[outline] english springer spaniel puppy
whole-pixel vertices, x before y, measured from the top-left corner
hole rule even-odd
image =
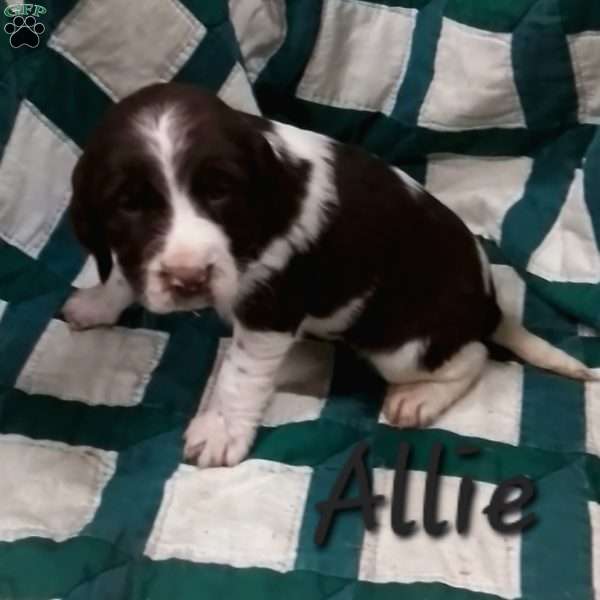
[[[304,333],[345,342],[371,363],[389,384],[383,407],[388,422],[401,428],[427,425],[469,390],[482,373],[488,355],[484,342],[492,339],[531,363],[576,378],[594,378],[585,365],[523,329],[516,321],[503,317],[498,306],[486,256],[462,221],[406,174],[365,151],[312,132],[233,110],[213,95],[194,87],[169,82],[144,88],[113,106],[92,136],[73,173],[72,219],[79,239],[96,260],[102,284],[76,291],[62,310],[69,324],[80,329],[115,323],[123,310],[136,300],[155,314],[213,307],[233,324],[233,338],[210,400],[200,408],[185,433],[185,456],[203,467],[238,464],[247,454],[273,390],[276,371],[295,340]]]

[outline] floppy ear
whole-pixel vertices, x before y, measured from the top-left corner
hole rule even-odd
[[[310,167],[307,161],[294,159],[285,152],[277,152],[267,138],[260,130],[254,130],[252,137],[252,143],[249,158],[253,175],[251,182],[254,188],[254,193],[269,216],[269,220],[274,223],[286,223],[289,219],[290,206],[289,202],[284,202],[281,198],[287,198],[291,200],[300,196],[306,182]]]
[[[94,256],[101,281],[105,283],[111,272],[113,264],[110,248],[108,244],[104,222],[104,218],[101,213],[101,194],[107,182],[101,182],[94,172],[93,166],[89,164],[89,157],[84,153],[76,164],[72,177],[72,186],[73,192],[70,207],[70,216],[76,235],[83,246]]]

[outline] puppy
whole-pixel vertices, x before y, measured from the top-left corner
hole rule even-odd
[[[113,106],[92,136],[73,173],[71,212],[76,235],[96,260],[102,284],[75,292],[63,308],[66,319],[75,329],[113,324],[134,299],[156,314],[213,307],[233,324],[233,341],[222,365],[211,401],[201,407],[185,433],[185,455],[202,467],[236,465],[247,455],[273,389],[276,372],[295,339],[304,334],[345,341],[373,365],[389,384],[383,407],[389,423],[402,427],[425,426],[467,392],[480,376],[487,360],[486,340],[492,339],[531,363],[576,378],[592,378],[594,374],[581,363],[501,315],[485,253],[460,219],[406,174],[359,148],[342,144],[321,135],[233,110],[213,95],[194,87],[169,82],[144,88]]]

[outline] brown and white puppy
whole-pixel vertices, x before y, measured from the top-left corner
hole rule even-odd
[[[594,377],[583,364],[501,316],[485,254],[462,222],[409,176],[359,148],[341,144],[321,135],[235,111],[212,95],[194,87],[171,83],[146,87],[113,106],[91,138],[73,173],[72,219],[79,239],[96,258],[102,285],[74,293],[63,309],[71,325],[81,328],[113,323],[134,299],[156,313],[198,309],[211,305],[233,322],[234,337],[209,404],[201,407],[186,432],[185,454],[202,466],[233,465],[245,458],[274,387],[275,373],[295,339],[304,333],[346,341],[371,362],[390,384],[383,409],[389,421],[401,427],[427,424],[462,396],[480,376],[488,354],[483,341],[494,339],[532,363],[576,378]]]

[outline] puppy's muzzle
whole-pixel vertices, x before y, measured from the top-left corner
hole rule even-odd
[[[204,268],[188,267],[189,266],[167,267],[163,266],[159,274],[165,288],[175,296],[182,298],[191,298],[208,294],[213,269],[211,264]]]

